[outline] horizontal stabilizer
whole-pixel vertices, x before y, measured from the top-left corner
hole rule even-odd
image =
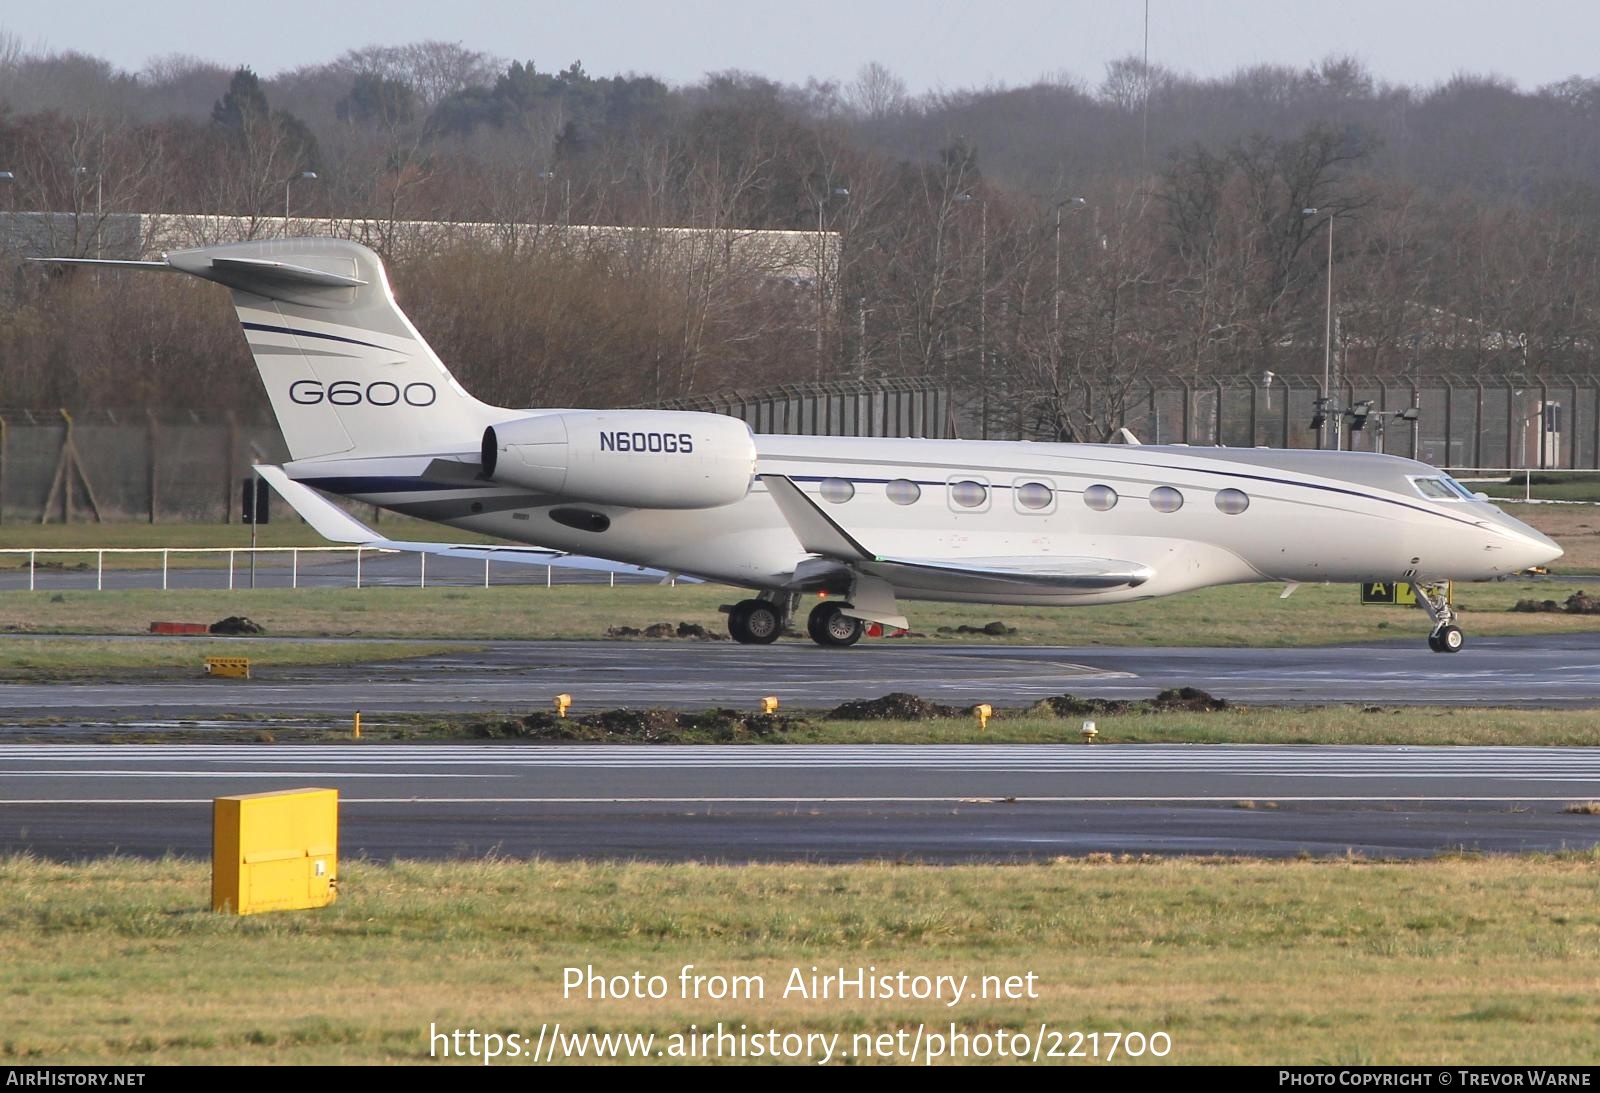
[[[279,466],[259,465],[254,469],[317,533],[330,542],[363,545],[371,543],[382,537],[376,532],[307,486],[290,478]]]
[[[165,261],[152,261],[118,260],[64,257],[31,257],[26,261],[54,265],[78,265],[159,270],[176,272],[175,268]]]
[[[164,259],[157,261],[117,260],[67,257],[29,258],[29,261],[61,265],[78,265],[185,272],[227,285],[258,291],[265,286],[333,288],[348,288],[364,286],[369,282],[356,277],[275,260],[239,257],[211,257],[208,267],[189,262],[181,266]]]
[[[697,584],[698,579],[654,569],[532,546],[457,544],[396,540],[385,538],[303,483],[291,479],[280,466],[258,465],[255,469],[318,534],[331,541],[370,549],[430,554],[436,556],[558,567],[570,569],[676,579]]]
[[[233,280],[247,277],[285,285],[296,284],[323,287],[356,287],[366,285],[367,281],[354,277],[273,260],[231,257],[215,257],[211,259],[211,270],[233,275]],[[223,276],[217,276],[212,279],[230,283]]]

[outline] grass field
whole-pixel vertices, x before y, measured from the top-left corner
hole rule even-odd
[[[81,678],[100,681],[122,674],[182,673],[199,674],[206,658],[248,656],[254,669],[361,663],[434,654],[448,649],[460,651],[460,646],[410,642],[333,642],[249,643],[196,637],[191,639],[158,639],[110,642],[40,641],[0,638],[0,680],[67,681]]]
[[[1585,710],[1523,710],[1467,708],[1330,706],[1299,709],[1235,709],[1206,713],[1093,714],[1099,743],[1292,744],[1352,745],[1391,744],[1418,746],[1473,745],[1566,746],[1600,746],[1600,712]],[[792,743],[1079,743],[1083,716],[1049,718],[1002,711],[981,731],[973,718],[913,722],[815,722],[785,736]]]
[[[404,589],[398,588],[210,591],[0,592],[0,632],[127,634],[143,632],[154,618],[211,622],[230,615],[247,615],[276,636],[581,639],[603,637],[610,626],[692,621],[723,634],[727,626],[716,605],[739,598],[737,591],[713,586],[586,586]],[[1252,585],[1203,590],[1156,601],[1092,608],[1027,608],[907,603],[915,633],[927,639],[992,644],[1290,646],[1407,637],[1422,641],[1428,626],[1421,610],[1359,605],[1355,586],[1303,586],[1288,600],[1280,599],[1280,586]],[[1563,599],[1575,588],[1560,583],[1516,581],[1457,586],[1457,601],[1470,642],[1473,635],[1562,633],[1600,629],[1600,616],[1513,614],[1508,610],[1519,598]],[[940,634],[940,626],[980,625],[999,620],[1017,631],[1004,637]]]
[[[1589,710],[1529,710],[1472,708],[1327,706],[1300,708],[1237,708],[1205,714],[1169,712],[1086,715],[1097,723],[1099,746],[1124,743],[1579,747],[1600,746],[1600,712]],[[493,740],[509,750],[551,740],[547,737],[509,738],[498,728],[509,716],[527,714],[527,709],[491,715],[364,714],[362,742],[353,742],[347,713],[255,715],[237,684],[220,681],[218,710],[160,728],[108,726],[90,733],[46,718],[25,719],[7,730],[8,743],[348,743],[358,747]],[[626,733],[576,737],[599,743],[715,744],[780,746],[794,744],[1081,744],[1082,716],[1051,717],[1000,709],[984,729],[968,716],[922,721],[831,720],[824,711],[785,710],[784,728],[757,732],[737,727],[717,732],[694,726],[686,714],[677,733],[654,732],[650,739]],[[198,662],[185,661],[185,668],[198,672]]]
[[[1470,488],[1487,494],[1494,499],[1522,499],[1529,496],[1537,500],[1579,501],[1593,504],[1600,503],[1600,475],[1592,472],[1579,474],[1548,471],[1533,471],[1531,483],[1527,482],[1521,472],[1502,481],[1472,483]]]
[[[1600,934],[1595,857],[1448,859],[1416,863],[1075,860],[1028,866],[724,866],[521,862],[343,864],[340,901],[326,910],[236,918],[207,913],[208,866],[190,861],[0,862],[0,1063],[395,1063],[427,1060],[430,1026],[536,1037],[545,1022],[571,1032],[652,1032],[661,1037],[717,1025],[840,1035],[839,1053],[850,1054],[855,1034],[927,1029],[1132,1031],[1168,1033],[1171,1063],[1592,1063],[1599,1009],[1593,989]],[[1037,999],[939,1002],[782,998],[792,968],[937,975],[1035,976]],[[671,988],[661,1001],[562,998],[563,968],[592,966],[602,975],[661,974]],[[679,972],[688,963],[700,973],[762,977],[765,998],[733,1001],[682,999]]]

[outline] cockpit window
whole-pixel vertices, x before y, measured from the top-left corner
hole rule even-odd
[[[1455,480],[1447,476],[1439,477],[1412,477],[1411,481],[1418,492],[1427,499],[1445,501],[1475,501],[1476,496]]]

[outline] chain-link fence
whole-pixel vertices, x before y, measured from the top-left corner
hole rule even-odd
[[[1536,381],[1485,380],[1438,376],[1413,381],[1347,384],[1313,428],[1322,394],[1317,383],[1291,377],[1272,377],[1270,382],[1165,380],[1120,390],[1113,420],[1142,442],[1384,451],[1459,470],[1600,469],[1600,377],[1562,377]],[[0,522],[152,521],[238,522],[238,489],[253,462],[279,462],[287,456],[275,425],[193,413],[181,414],[0,410]],[[977,437],[983,433],[979,400],[958,396],[929,380],[888,380],[811,384],[674,400],[664,408],[713,411],[744,419],[756,432],[851,436]],[[1057,439],[1036,406],[1020,399],[1009,406],[992,399],[987,432],[992,439]],[[1077,392],[1083,405],[1094,405],[1096,391]]]
[[[241,518],[239,484],[255,461],[280,462],[287,455],[276,425],[189,413],[179,414],[5,410],[0,411],[0,522],[146,521],[151,522],[236,522]]]
[[[1600,469],[1600,376],[1565,376],[1540,379],[1483,379],[1443,375],[1402,381],[1347,381],[1323,407],[1321,384],[1304,378],[1273,376],[1260,382],[1238,378],[1193,381],[1165,379],[1098,392],[1090,388],[1073,392],[1075,406],[1099,408],[1098,418],[1126,428],[1142,443],[1349,449],[1403,455],[1439,466],[1469,469]],[[991,411],[987,434],[992,438],[1060,439],[1059,431],[1038,403],[1019,398],[1009,411]],[[974,412],[960,414],[961,435],[982,435],[981,412]]]

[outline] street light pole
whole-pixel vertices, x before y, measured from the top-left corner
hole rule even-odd
[[[298,180],[309,181],[314,181],[318,179],[317,173],[313,171],[302,171],[298,176],[290,176],[285,182],[284,221],[284,234],[287,235],[290,217],[290,193],[293,182]]]
[[[817,290],[817,302],[815,328],[815,359],[816,377],[818,381],[824,380],[824,327],[826,319],[826,271],[827,263],[825,225],[825,210],[828,199],[836,197],[847,200],[851,192],[846,187],[833,187],[814,199],[817,215],[817,258],[814,272]]]
[[[989,436],[989,382],[986,322],[987,282],[987,199],[983,198],[980,207],[980,287],[980,381],[982,388],[982,405],[981,438],[987,440]]]
[[[1326,267],[1325,353],[1322,393],[1325,399],[1333,399],[1330,389],[1333,330],[1333,246],[1334,215],[1331,211],[1327,217],[1328,233]],[[1328,414],[1334,419],[1335,450],[1342,450],[1342,439],[1341,416],[1337,414]],[[1302,209],[1302,216],[1311,217],[1319,214],[1320,209],[1316,207]],[[1319,440],[1319,447],[1326,447],[1326,419]],[[1331,401],[1328,408],[1337,409]]]
[[[1084,197],[1078,196],[1057,202],[1055,209],[1054,252],[1054,282],[1053,321],[1056,333],[1059,339],[1060,323],[1061,279],[1061,243],[1062,207],[1069,204],[1076,208],[1083,208],[1088,203]]]

